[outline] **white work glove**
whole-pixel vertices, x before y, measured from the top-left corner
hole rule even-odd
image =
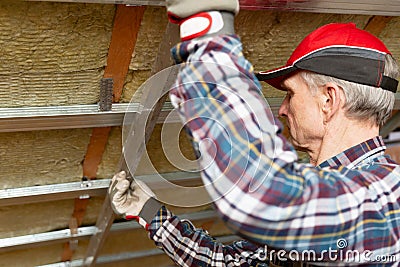
[[[236,15],[239,11],[239,4],[238,0],[166,0],[167,9],[168,15],[171,20],[178,21],[184,19],[201,12],[210,11],[225,11],[230,12]]]
[[[154,194],[148,186],[143,182],[139,180],[133,180],[131,183],[126,177],[126,173],[122,171],[113,176],[108,192],[110,196],[111,205],[115,213],[124,217],[125,219],[130,220],[134,219],[147,230],[149,224],[161,207],[161,203],[156,200]]]
[[[239,11],[239,0],[166,0],[167,10],[168,16],[170,21],[180,25],[181,39],[184,41],[196,38],[222,34],[234,34],[234,17]]]

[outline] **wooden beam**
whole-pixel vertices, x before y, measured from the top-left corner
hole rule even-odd
[[[393,17],[387,16],[372,16],[364,28],[364,30],[365,30],[371,33],[376,36],[379,36],[380,34],[392,18]]]
[[[118,102],[122,94],[123,87],[129,68],[129,66],[136,43],[138,33],[145,9],[143,6],[131,7],[123,5],[117,5],[112,32],[107,61],[107,65],[103,77],[106,78],[112,78],[113,82],[113,102]],[[93,128],[91,137],[83,163],[83,180],[87,180],[96,179],[98,167],[101,162],[111,129],[111,127]],[[88,205],[89,199],[76,198],[75,200],[73,213],[69,223],[71,232],[75,231],[82,223]],[[61,258],[62,262],[71,260],[75,249],[70,242],[65,243]]]
[[[114,86],[113,90],[114,94],[114,102],[119,102],[126,76],[128,72],[132,54],[134,50],[143,15],[146,7],[144,6],[132,6],[118,5],[116,12],[109,51],[106,69],[105,68],[104,78],[112,78],[114,82]]]

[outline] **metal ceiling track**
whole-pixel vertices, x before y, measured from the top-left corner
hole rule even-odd
[[[286,0],[274,1],[240,0],[241,8],[244,9],[256,9],[292,11],[304,12],[325,13],[356,14],[371,15],[394,16],[400,16],[400,2],[395,0],[326,0]],[[90,3],[113,4],[141,5],[154,6],[165,6],[165,1],[161,0],[41,0],[44,1],[59,2]],[[30,1],[40,1],[38,0],[27,0]]]
[[[150,89],[148,90],[144,89],[141,103],[143,112],[136,114],[135,118],[131,121],[131,125],[127,132],[129,137],[124,141],[123,148],[123,153],[117,166],[117,170],[125,170],[129,175],[135,175],[136,169],[145,150],[145,147],[149,140],[158,118],[167,99],[167,93],[176,80],[177,68],[169,68],[173,63],[169,54],[164,52],[170,50],[172,46],[179,41],[179,27],[173,23],[168,23],[151,70],[151,76],[160,73],[161,77],[155,81],[154,79],[144,85]],[[95,266],[101,249],[106,239],[115,217],[114,211],[111,206],[111,202],[107,194],[97,220],[96,225],[98,230],[90,239],[84,260],[84,266],[93,267]],[[159,90],[154,90],[155,83],[162,86]],[[161,71],[166,69],[166,72]]]
[[[34,203],[77,198],[87,198],[97,196],[105,196],[110,183],[110,179],[97,179],[93,180],[47,185],[27,187],[6,189],[0,190],[0,206],[6,206],[27,204]],[[169,173],[136,176],[138,179],[146,182],[151,188],[156,190],[165,188],[165,183],[160,183],[160,178],[164,179],[172,183],[177,184],[184,185],[185,183],[190,184],[201,180],[199,172],[173,172]]]
[[[77,240],[88,239],[98,231],[97,226],[88,226],[84,227],[79,227],[76,234],[72,234],[70,229],[66,229],[48,232],[34,234],[14,237],[0,239],[0,252],[24,249],[28,249],[34,247],[38,247],[56,243],[61,243],[72,240]],[[215,211],[211,210],[203,211],[178,215],[182,219],[186,219],[192,221],[196,221],[212,219],[217,219],[218,217]],[[136,221],[129,221],[125,222],[114,223],[109,230],[114,233],[116,232],[131,231],[137,229],[143,229]]]
[[[0,108],[0,132],[8,132],[25,131],[58,129],[81,128],[87,128],[113,126],[122,126],[125,113],[136,113],[139,109],[139,103],[118,103],[112,105],[112,111],[100,111],[98,104],[86,105],[60,106],[40,107],[6,108]],[[171,104],[166,103],[163,108],[162,113],[157,122],[162,124],[166,117],[173,109]],[[174,117],[169,115],[169,122],[180,122],[178,115]]]
[[[70,229],[61,230],[22,236],[0,239],[0,252],[2,253],[8,251],[38,247],[57,243],[61,243],[72,240],[80,240],[89,239],[98,230],[95,226],[79,227],[76,234],[71,233]],[[101,266],[101,264],[120,262],[145,257],[165,254],[161,249],[151,249],[134,252],[129,252],[104,256],[100,256],[97,260],[97,266]],[[186,219],[192,221],[206,220],[219,218],[214,210],[211,210],[179,215],[181,219]],[[130,231],[143,228],[138,224],[131,221],[115,223],[111,226],[110,232],[114,233],[128,231]],[[60,267],[83,266],[83,260],[73,260],[75,261],[62,262],[40,266],[41,267]],[[225,236],[216,237],[217,241],[223,243],[230,243],[241,238],[235,235],[227,235]]]
[[[118,103],[112,105],[112,111],[100,111],[98,104],[88,105],[58,106],[46,107],[5,108],[0,108],[0,132],[12,132],[23,131],[44,130],[59,129],[86,128],[116,126],[122,126],[124,118],[126,113],[136,113],[139,109],[139,103]],[[181,123],[177,112],[174,112],[171,102],[165,103],[157,120],[157,123]],[[266,98],[273,113],[277,114],[279,108],[283,100],[282,98]],[[400,93],[396,93],[395,96],[396,97],[394,109],[399,111],[400,107]]]

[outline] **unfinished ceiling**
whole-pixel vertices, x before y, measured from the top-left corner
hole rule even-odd
[[[110,177],[121,167],[122,123],[127,108],[134,114],[139,105],[129,104],[133,96],[138,97],[138,89],[152,75],[170,65],[169,49],[177,39],[177,28],[168,24],[163,1],[108,0],[44,1],[24,1],[2,0],[0,4],[0,182],[0,266],[82,266],[85,262],[89,266],[173,266],[172,262],[148,240],[146,232],[135,223],[112,217],[104,200]],[[284,64],[288,56],[304,36],[316,28],[330,22],[353,22],[379,36],[398,59],[400,58],[400,5],[398,1],[379,1],[366,0],[352,1],[327,0],[323,1],[269,1],[241,1],[244,8],[236,19],[236,29],[244,44],[244,52],[257,70],[270,69]],[[194,159],[190,144],[184,133],[176,132],[181,126],[175,115],[166,123],[162,122],[172,108],[168,102],[159,102],[161,109],[148,126],[148,132],[153,132],[148,142],[146,152],[150,156],[139,161],[142,151],[137,151],[138,163],[134,173],[152,185],[158,172],[177,184],[195,185],[200,183],[197,172],[183,171],[178,165],[186,164],[183,156],[172,163],[166,155],[177,151],[189,159]],[[194,208],[170,207],[173,211],[195,221],[196,226],[204,228],[225,243],[236,239],[216,216],[209,204]],[[283,97],[282,92],[264,85],[263,91],[275,113]],[[386,138],[400,125],[399,113],[395,113],[381,131]],[[161,143],[162,135],[175,139],[179,136],[179,146],[163,147]],[[156,194],[185,198],[169,188],[157,188]],[[400,97],[397,92],[395,110],[400,109]],[[398,158],[398,149],[392,148],[393,156]],[[207,198],[205,193],[192,198]],[[120,3],[135,4],[126,7]],[[137,121],[143,118],[135,114]]]

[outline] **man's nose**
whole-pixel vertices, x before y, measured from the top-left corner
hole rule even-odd
[[[279,118],[280,117],[287,117],[287,116],[288,100],[289,102],[288,96],[286,96],[283,101],[278,111]]]

